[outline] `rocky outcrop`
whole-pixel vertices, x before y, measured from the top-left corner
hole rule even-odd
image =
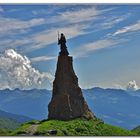
[[[81,88],[78,85],[78,79],[73,69],[73,66],[72,61],[73,63],[72,57],[65,55],[60,55],[58,58],[56,74],[55,75],[55,79],[53,83],[53,92],[51,101],[49,104],[48,109],[49,113],[48,118],[49,119],[68,120],[76,118],[83,117],[87,119],[91,119],[95,118],[94,114],[91,112],[82,94]]]

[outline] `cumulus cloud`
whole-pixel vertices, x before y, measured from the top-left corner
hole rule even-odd
[[[41,88],[45,88],[47,87],[42,87],[44,83],[44,82],[49,81],[49,82],[53,80],[53,76],[49,73],[45,72],[42,73],[38,71],[40,70],[35,69],[31,64],[31,62],[27,57],[22,55],[18,53],[12,49],[7,49],[9,50],[5,50],[4,54],[1,54],[0,57],[0,89],[7,89],[5,88],[13,89],[17,88],[24,89]]]
[[[129,82],[127,86],[127,90],[130,91],[134,91],[138,89],[138,87],[135,80],[133,80]]]

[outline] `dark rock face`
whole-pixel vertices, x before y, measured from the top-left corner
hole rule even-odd
[[[49,113],[48,118],[49,119],[68,120],[76,118],[83,117],[87,119],[91,119],[95,118],[95,117],[88,107],[87,103],[86,102],[83,97],[81,89],[78,85],[78,79],[73,69],[72,61],[72,57],[68,56],[59,56],[58,59],[57,68],[55,76],[55,79],[53,83],[53,93],[51,101],[49,104],[48,109]]]

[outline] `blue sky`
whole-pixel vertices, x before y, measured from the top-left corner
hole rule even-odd
[[[79,83],[82,88],[88,88],[97,86],[107,88],[107,87],[114,88],[125,88],[129,81],[135,80],[138,86],[140,86],[140,45],[140,5],[87,5],[89,4],[79,5],[74,4],[72,5],[50,5],[30,5],[0,5],[0,44],[1,62],[3,59],[6,61],[5,65],[10,62],[15,63],[11,59],[7,61],[5,50],[12,49],[18,54],[25,56],[29,59],[31,68],[36,70],[39,74],[40,78],[47,78],[46,74],[54,75],[56,68],[57,57],[59,52],[59,47],[57,44],[57,31],[64,33],[67,39],[67,45],[70,55],[74,57],[74,69],[79,79]],[[6,71],[4,65],[0,66],[4,68],[0,70],[2,76],[3,72],[7,76],[6,81],[10,80],[7,75],[11,75],[13,70],[15,73],[15,78],[20,68],[14,69],[8,67]],[[10,87],[12,82],[16,80],[16,78],[9,82],[4,81],[5,77],[0,79],[2,84],[0,86]],[[42,82],[39,88],[49,88],[49,86],[46,82]],[[17,85],[12,87],[19,87],[18,81]],[[18,65],[17,64],[12,66],[14,67]],[[22,82],[22,79],[18,80]],[[22,87],[24,87],[21,82]]]

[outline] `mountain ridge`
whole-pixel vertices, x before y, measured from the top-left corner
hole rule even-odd
[[[14,114],[0,110],[0,129],[13,130],[17,128],[22,124],[30,121],[34,119],[29,118],[25,116]]]
[[[33,119],[23,115],[19,115],[17,114],[11,113],[1,110],[0,111],[0,118],[9,118],[10,119],[11,118],[20,123],[23,123],[33,120]]]
[[[135,109],[138,107],[136,106],[140,106],[140,91],[139,89],[135,91],[128,92],[127,90],[119,89],[113,89],[109,88],[105,89],[98,87],[94,87],[96,88],[87,89],[83,89],[83,94],[90,108],[97,116],[97,117],[102,119],[106,122],[113,125],[120,126],[124,128],[131,129],[135,127],[140,124],[140,111]],[[1,109],[8,112],[21,115],[24,115],[37,120],[47,119],[48,110],[47,109],[49,103],[52,95],[50,90],[43,89],[23,90],[17,89],[12,91],[10,90],[0,91],[0,109]],[[36,110],[33,109],[36,108]]]

